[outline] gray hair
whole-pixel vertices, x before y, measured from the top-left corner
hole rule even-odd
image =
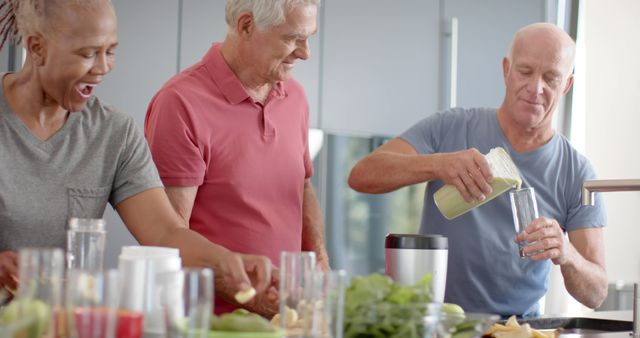
[[[242,13],[248,12],[252,14],[256,25],[259,30],[264,30],[278,25],[284,22],[286,11],[297,6],[306,5],[312,5],[319,6],[321,0],[227,0],[225,18],[228,26],[233,27]]]
[[[6,0],[1,1],[0,8],[3,12],[0,21],[0,27],[2,27],[0,34],[4,40],[8,39],[18,43],[28,35],[36,32],[45,33],[56,32],[55,24],[52,19],[57,17],[61,11],[66,11],[71,7],[78,9],[89,9],[94,8],[101,4],[107,3],[112,7],[111,0]]]

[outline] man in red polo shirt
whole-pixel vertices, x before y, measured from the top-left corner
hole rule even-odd
[[[315,251],[320,266],[329,269],[324,240],[324,226],[318,202],[310,181],[312,165],[308,149],[308,104],[302,86],[291,77],[295,61],[310,58],[308,40],[317,30],[316,19],[319,0],[242,1],[227,0],[226,15],[229,31],[223,43],[213,45],[201,61],[172,78],[156,95],[150,104],[145,121],[145,132],[156,164],[172,204],[190,227],[212,241],[236,252],[268,256],[274,265],[278,265],[281,251]],[[244,306],[268,317],[278,311],[274,295],[270,295],[272,302],[256,301]],[[216,313],[231,311],[237,305],[231,300],[217,297]]]

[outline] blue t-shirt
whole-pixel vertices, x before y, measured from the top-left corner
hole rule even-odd
[[[538,314],[538,300],[545,295],[551,260],[537,261],[519,258],[517,246],[513,241],[516,235],[508,194],[503,194],[483,205],[452,220],[445,219],[434,204],[433,195],[444,183],[440,180],[435,180],[428,183],[425,193],[424,205],[420,234],[441,234],[449,238],[449,253],[445,301],[458,304],[470,312],[491,312],[506,316],[512,314],[529,316]],[[496,109],[477,108],[473,109],[458,108],[428,116],[399,136],[412,145],[419,154],[443,153],[475,148],[485,155],[493,147],[503,147],[509,154],[521,173],[524,187],[535,187],[539,216],[556,219],[565,231],[594,227],[604,227],[606,218],[602,201],[597,199],[595,207],[581,206],[581,188],[585,180],[595,178],[595,174],[588,160],[576,151],[562,135],[556,133],[548,143],[538,149],[524,153],[518,153],[511,146],[498,123]]]

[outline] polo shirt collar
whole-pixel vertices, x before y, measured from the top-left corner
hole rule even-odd
[[[287,93],[286,92],[284,84],[282,81],[278,81],[275,86],[272,90],[272,96],[278,99],[282,99],[285,98]]]
[[[233,104],[237,104],[247,99],[251,99],[249,95],[240,81],[231,69],[224,59],[221,53],[221,43],[215,43],[208,51],[203,60],[212,78],[229,103]],[[270,94],[271,97],[281,99],[286,97],[286,91],[282,82],[278,82]]]

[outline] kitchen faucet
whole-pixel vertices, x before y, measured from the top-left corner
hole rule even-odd
[[[619,179],[617,180],[588,180],[584,182],[582,192],[582,205],[595,205],[595,192],[635,191],[640,191],[640,179]],[[638,292],[638,283],[634,283],[633,316],[633,332],[630,334],[635,338],[640,338],[640,328],[638,327],[640,324],[640,296]]]
[[[640,191],[640,179],[620,179],[616,180],[588,180],[584,182],[582,193],[582,205],[595,205],[595,192],[606,192],[629,191]]]

